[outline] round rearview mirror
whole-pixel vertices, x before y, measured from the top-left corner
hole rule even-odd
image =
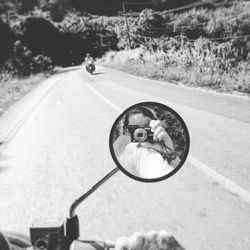
[[[127,109],[117,118],[112,127],[109,140],[110,151],[113,159],[120,170],[130,177],[139,181],[150,182],[160,181],[170,177],[174,174],[181,168],[185,161],[189,152],[190,140],[188,130],[186,124],[177,112],[165,105],[153,102],[143,102],[132,106]]]

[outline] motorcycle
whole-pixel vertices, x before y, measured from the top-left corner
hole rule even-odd
[[[26,249],[29,250],[33,249],[36,250],[80,250],[109,250],[115,248],[115,243],[110,241],[96,240],[80,240],[79,220],[76,211],[77,207],[120,170],[128,176],[140,181],[149,182],[161,181],[171,176],[177,172],[183,164],[187,156],[189,148],[189,135],[185,123],[178,114],[166,106],[156,103],[142,103],[137,105],[145,107],[146,106],[151,110],[154,108],[159,114],[159,109],[160,107],[163,116],[171,114],[173,115],[172,120],[175,119],[181,123],[180,125],[174,125],[172,132],[178,132],[182,127],[183,134],[179,135],[185,137],[185,142],[187,143],[183,149],[182,155],[179,154],[180,160],[179,164],[175,167],[171,173],[167,173],[162,176],[155,178],[142,178],[134,175],[126,170],[124,165],[122,166],[114,150],[114,138],[117,138],[117,131],[118,125],[126,114],[132,110],[136,105],[133,106],[123,112],[123,114],[118,117],[114,123],[111,130],[109,140],[109,145],[112,157],[117,166],[102,178],[86,192],[72,203],[69,210],[69,216],[64,220],[58,219],[38,220],[34,221],[30,227],[30,237],[27,236],[20,233],[8,232],[0,233],[0,250]],[[173,236],[171,239],[171,247],[163,249],[181,250],[185,250],[177,241],[173,241]],[[141,127],[136,138],[142,136],[143,132]],[[147,131],[143,134],[148,133],[147,128],[143,128]],[[134,140],[130,143],[137,143]],[[182,141],[176,143],[182,143]],[[149,139],[146,138],[145,141]]]
[[[86,69],[91,75],[95,70],[95,65],[93,60],[88,60],[86,63]]]

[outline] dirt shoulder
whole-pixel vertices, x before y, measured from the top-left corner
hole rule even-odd
[[[25,95],[38,85],[48,78],[49,74],[43,73],[39,73],[41,74],[32,75],[29,77],[21,79],[13,79],[9,81],[4,82],[0,82],[0,116],[9,109],[12,105],[18,101]]]

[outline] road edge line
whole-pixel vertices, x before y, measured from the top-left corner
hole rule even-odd
[[[171,87],[180,88],[184,88],[188,89],[205,93],[208,93],[219,96],[225,96],[235,98],[240,98],[244,99],[249,100],[249,98],[247,95],[241,94],[233,94],[225,92],[216,92],[215,90],[202,88],[197,87],[186,86],[182,84],[178,84],[172,83],[169,81],[163,81],[156,79],[152,79],[137,75],[134,75],[128,72],[106,66],[101,65],[101,67],[106,68],[112,69],[112,70],[120,72],[128,75],[136,79],[147,81],[151,82],[151,83],[163,85],[167,85]]]
[[[29,110],[27,110],[27,111],[21,119],[17,121],[13,127],[10,130],[5,137],[1,138],[3,139],[3,141],[0,145],[2,145],[2,147],[0,149],[0,158],[5,151],[9,144],[13,138],[17,133],[23,126],[25,123],[36,110],[40,105],[41,103],[47,96],[58,84],[60,80],[59,78],[53,85],[49,87],[43,95],[35,102],[31,106]]]
[[[210,168],[210,167],[198,160],[194,157],[190,155],[189,155],[187,159],[188,162],[193,166],[205,174],[213,179],[219,184],[232,193],[237,195],[239,196],[248,203],[250,203],[250,194],[248,191],[241,187],[240,186],[216,171]]]

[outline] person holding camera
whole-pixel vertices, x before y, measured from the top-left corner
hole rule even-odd
[[[152,111],[144,107],[137,107],[126,114],[123,127],[124,133],[118,137],[118,138],[114,143],[114,147],[115,153],[119,161],[126,171],[135,176],[143,178],[158,178],[164,176],[173,170],[176,165],[176,161],[177,156],[175,152],[172,140],[164,128],[162,121],[156,119]]]

